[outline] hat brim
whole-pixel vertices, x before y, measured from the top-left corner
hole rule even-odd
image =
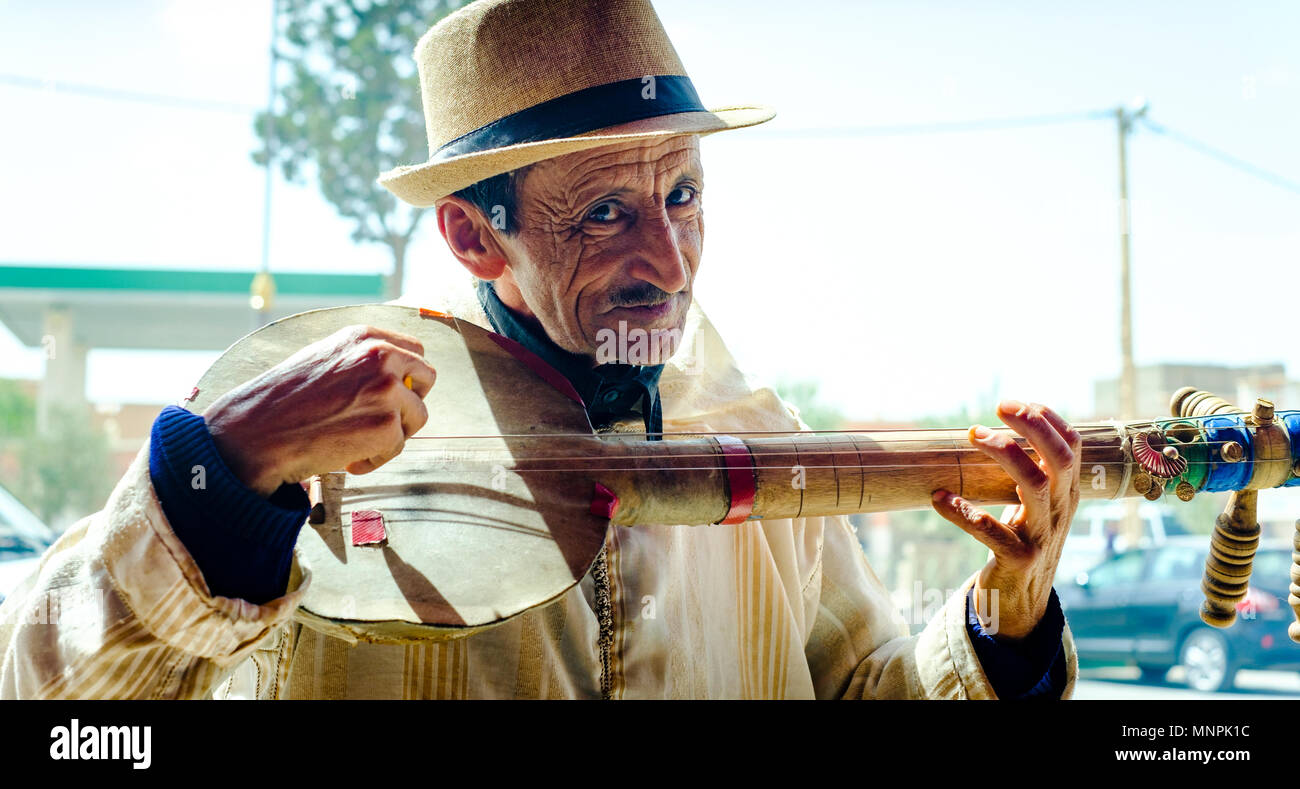
[[[514,145],[422,164],[398,167],[381,175],[377,181],[404,202],[419,207],[431,206],[439,199],[481,180],[543,160],[573,152],[626,141],[652,139],[688,134],[703,135],[760,124],[775,117],[775,110],[761,105],[753,105],[671,114],[642,119],[569,137]]]

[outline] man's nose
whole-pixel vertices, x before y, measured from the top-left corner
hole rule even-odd
[[[652,284],[669,293],[676,293],[687,287],[689,279],[687,262],[679,246],[676,230],[666,211],[662,209],[645,215],[638,224],[637,248],[631,273],[637,278]]]

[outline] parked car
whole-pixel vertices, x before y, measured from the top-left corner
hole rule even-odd
[[[1058,586],[1071,584],[1079,573],[1087,570],[1114,554],[1130,549],[1164,544],[1168,539],[1190,535],[1190,530],[1177,518],[1172,507],[1143,501],[1138,508],[1138,516],[1142,524],[1142,538],[1135,544],[1130,544],[1121,532],[1126,508],[1125,503],[1099,502],[1086,504],[1080,507],[1072,523],[1058,566],[1056,578]]]
[[[1165,544],[1122,552],[1079,575],[1073,584],[1058,584],[1057,591],[1075,640],[1081,665],[1121,664],[1136,665],[1148,680],[1159,681],[1175,664],[1185,667],[1187,685],[1205,692],[1231,689],[1237,670],[1244,669],[1300,670],[1300,645],[1290,641],[1286,628],[1295,617],[1286,602],[1292,561],[1290,542],[1262,543],[1256,555],[1247,597],[1237,604],[1238,620],[1226,630],[1204,625],[1198,613],[1204,596],[1199,587],[1209,546],[1209,537],[1168,538]]]
[[[46,525],[7,490],[0,485],[0,603],[23,580],[34,570],[41,556],[53,542],[56,536]]]

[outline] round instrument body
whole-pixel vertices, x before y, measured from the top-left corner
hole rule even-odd
[[[596,441],[582,403],[557,373],[514,342],[454,317],[398,305],[364,305],[311,311],[273,322],[238,341],[204,374],[189,408],[199,414],[223,394],[267,372],[302,348],[350,325],[371,325],[413,336],[423,344],[425,358],[437,371],[437,382],[425,399],[429,420],[394,460],[367,475],[336,473],[323,475],[324,519],[304,526],[296,548],[312,577],[297,615],[305,625],[344,638],[384,643],[453,639],[509,619],[561,596],[586,574],[603,545],[610,520],[592,513],[593,481],[585,474],[533,462],[533,468],[517,468],[516,458],[538,457],[550,437],[570,443]],[[383,518],[383,540],[354,545],[352,513],[378,512]]]

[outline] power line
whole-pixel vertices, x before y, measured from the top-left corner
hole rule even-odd
[[[1143,118],[1141,122],[1150,130],[1167,137],[1209,157],[1240,171],[1292,192],[1300,194],[1300,184],[1282,176],[1268,171],[1179,132]]]
[[[811,137],[899,136],[999,130],[1084,122],[1114,118],[1112,109],[1045,115],[1007,117],[948,122],[847,127],[819,127],[788,129],[758,127],[752,131],[756,135]]]
[[[818,138],[846,138],[872,136],[903,136],[1003,130],[1075,123],[1112,119],[1112,109],[1081,112],[996,118],[948,122],[847,127],[763,128],[755,129],[755,136]],[[110,88],[86,84],[0,73],[0,84],[27,89],[87,96],[101,99],[136,102],[157,106],[250,115],[262,109],[249,105]],[[1231,167],[1293,193],[1300,194],[1300,183],[1254,165],[1189,136],[1143,117],[1141,121],[1147,128]]]
[[[15,74],[0,74],[0,84],[27,89],[80,95],[103,99],[141,103],[172,108],[181,108],[250,115],[260,109],[250,105],[189,98],[95,86],[86,84],[34,78]]]
[[[1009,117],[950,122],[852,127],[818,127],[798,129],[781,129],[761,128],[754,131],[777,136],[820,136],[827,137],[880,136],[991,130],[1082,122],[1110,118],[1112,113],[1108,110],[1045,115]],[[29,89],[81,95],[113,100],[131,101],[149,104],[245,114],[251,114],[262,109],[254,106],[134,91],[11,74],[0,73],[0,84]]]

